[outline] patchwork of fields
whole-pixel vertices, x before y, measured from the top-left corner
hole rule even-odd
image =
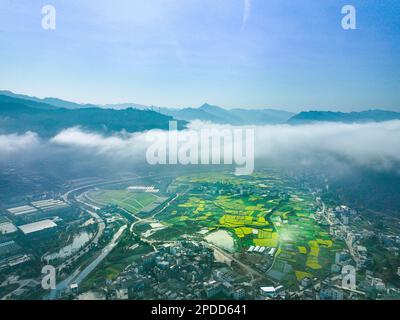
[[[227,173],[199,174],[179,177],[169,187],[180,195],[157,217],[164,227],[148,234],[149,239],[161,241],[179,240],[188,236],[200,240],[204,239],[228,251],[247,255],[249,259],[264,257],[257,262],[267,264],[263,271],[270,279],[291,285],[296,285],[306,277],[323,277],[329,273],[336,252],[343,248],[344,244],[331,239],[327,227],[319,224],[314,218],[314,214],[319,209],[314,195],[307,189],[296,184],[295,180],[278,172],[268,171],[245,177],[238,177]],[[112,190],[101,189],[92,191],[87,195],[100,204],[114,204],[133,214],[139,213],[162,199],[153,193],[138,193],[127,190]],[[146,222],[135,225],[135,232],[142,233],[151,229],[150,224]],[[250,248],[259,248],[252,252],[248,252]]]
[[[335,252],[343,248],[343,243],[335,243],[330,237],[327,228],[317,223],[314,218],[314,213],[318,209],[315,199],[308,190],[302,189],[289,177],[284,177],[277,173],[269,172],[255,174],[249,177],[238,177],[228,174],[217,174],[209,175],[205,174],[181,177],[175,181],[176,187],[183,183],[191,186],[191,190],[169,207],[160,219],[169,226],[170,231],[159,235],[161,240],[180,237],[185,234],[195,234],[204,236],[208,232],[219,230],[226,230],[234,238],[236,252],[246,252],[251,246],[265,247],[269,250],[275,248],[274,264],[267,274],[272,278],[280,281],[284,279],[299,283],[304,277],[321,276],[329,272],[334,259]]]

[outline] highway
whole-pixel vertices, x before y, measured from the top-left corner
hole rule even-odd
[[[128,226],[124,225],[115,233],[112,239],[108,245],[102,249],[101,253],[87,266],[82,270],[78,268],[67,278],[58,284],[56,285],[56,289],[52,290],[49,295],[48,295],[43,299],[47,300],[52,300],[58,298],[59,294],[63,292],[64,290],[68,288],[73,284],[79,284],[99,265],[118,244],[121,236],[127,227]]]
[[[266,277],[265,276],[256,270],[237,259],[231,254],[228,253],[222,249],[208,242],[203,241],[202,243],[207,246],[218,252],[220,254],[224,256],[230,260],[235,262],[236,263],[241,267],[248,273],[250,274],[252,281],[251,279],[252,284],[255,280],[255,279],[254,275],[262,279]]]
[[[85,268],[79,273],[77,277],[73,279],[73,283],[78,285],[96,268],[119,243],[120,238],[127,227],[126,225],[122,226],[121,226],[119,230],[115,233],[110,243],[104,248],[103,249],[100,255]]]
[[[116,232],[108,245],[102,249],[101,253],[87,266],[82,270],[78,267],[72,274],[55,286],[56,288],[43,298],[45,299],[56,299],[63,290],[67,289],[72,284],[79,284],[99,265],[118,244],[121,236],[128,226],[124,225]],[[117,184],[127,182],[133,181],[144,178],[157,177],[154,175],[150,175],[143,177],[139,177],[127,179],[114,180],[105,182],[95,183],[78,187],[64,193],[62,197],[65,202],[71,204],[75,202],[86,210],[98,224],[99,228],[97,233],[91,242],[93,244],[97,244],[105,229],[105,222],[94,210],[101,209],[98,207],[85,201],[80,196],[71,198],[71,195],[79,191],[100,186]],[[62,264],[57,268],[59,271],[78,259],[89,251],[89,245],[88,245]],[[155,215],[159,214],[175,200],[178,197],[176,196],[166,203],[163,208],[145,220],[154,219]],[[136,223],[143,221],[143,219],[129,212],[136,220],[131,226],[131,230]],[[141,239],[142,241],[147,242],[156,250],[156,249],[152,242],[146,239]]]

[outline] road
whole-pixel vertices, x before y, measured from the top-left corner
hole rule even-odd
[[[78,268],[67,278],[58,284],[56,285],[56,289],[52,290],[49,295],[45,297],[45,300],[52,300],[57,298],[64,290],[68,288],[73,284],[79,284],[99,265],[118,244],[121,236],[127,227],[128,226],[124,225],[115,233],[112,239],[108,245],[102,249],[100,255],[95,258],[91,263],[82,270]]]
[[[111,241],[101,252],[87,267],[82,270],[78,268],[68,277],[58,284],[56,285],[56,289],[52,290],[49,294],[44,297],[45,300],[49,299],[51,300],[57,298],[61,292],[67,288],[73,283],[79,283],[85,279],[107,256],[118,243],[120,237],[127,226],[125,225],[118,230]],[[99,228],[97,233],[91,242],[93,244],[97,244],[105,229],[105,225],[104,221],[94,210],[100,209],[97,207],[84,201],[78,197],[69,198],[74,193],[83,190],[103,185],[109,185],[132,181],[142,178],[140,176],[135,178],[114,180],[86,185],[75,188],[68,191],[62,195],[63,200],[67,203],[71,204],[76,202],[86,210],[98,224]],[[89,251],[89,246],[87,246],[56,268],[57,270],[61,270],[78,259]]]
[[[107,256],[118,244],[121,236],[127,227],[128,226],[124,225],[115,233],[110,243],[102,250],[101,254],[84,269],[80,272],[78,276],[72,282],[79,285]]]
[[[90,274],[118,243],[116,242],[127,227],[127,225],[123,225],[120,229],[114,236],[114,237],[110,244],[105,247],[100,255],[82,271],[77,275],[73,273],[72,277],[67,278],[67,281],[63,281],[61,286],[63,289],[73,283],[79,284],[88,274]],[[125,180],[117,180],[110,182],[88,185],[73,189],[64,194],[63,198],[70,203],[69,196],[73,193],[85,189],[101,185],[114,184],[129,181],[136,180],[143,177],[134,178]],[[162,209],[153,214],[151,217],[144,219],[122,208],[120,208],[134,217],[137,220],[131,224],[130,230],[132,233],[133,226],[140,222],[154,219],[154,217],[164,211],[172,202],[176,200],[179,195],[178,193],[174,198],[170,200],[164,205]],[[92,243],[97,244],[105,228],[105,224],[102,218],[95,212],[89,209],[85,208],[88,213],[99,223],[99,230],[92,242]],[[79,197],[75,197],[74,200],[78,202],[85,207],[96,209],[99,208],[85,201]],[[141,237],[141,240],[152,246],[155,251],[156,249],[152,241]],[[78,258],[89,250],[80,251]],[[77,255],[73,258],[76,260]],[[146,177],[151,177],[150,175]]]
[[[15,299],[14,295],[18,295],[25,287],[33,281],[33,282],[38,280],[34,279],[24,279],[20,280],[16,278],[17,279],[13,279],[7,283],[7,285],[16,284],[20,286],[14,290],[1,298],[0,300],[2,300]],[[4,284],[5,286],[5,283],[1,284],[3,285]]]
[[[250,274],[252,281],[251,279],[252,284],[255,280],[255,276],[262,278],[265,278],[265,276],[251,267],[245,264],[239,260],[234,257],[233,255],[228,253],[222,249],[208,242],[203,241],[202,243],[207,246],[211,248],[232,261],[236,263],[246,271]]]
[[[120,237],[126,229],[128,225],[124,225],[116,232],[111,241],[91,263],[82,270],[78,268],[69,276],[58,284],[56,285],[56,289],[52,290],[44,299],[56,299],[63,291],[71,286],[71,284],[80,284],[107,256],[118,244]],[[105,185],[111,185],[140,179],[145,177],[138,177],[136,178],[116,180],[81,186],[68,191],[62,196],[63,200],[67,203],[71,204],[75,202],[86,210],[99,225],[99,229],[96,235],[92,241],[92,243],[97,243],[102,235],[105,228],[105,224],[102,218],[94,211],[100,208],[95,205],[97,202],[90,203],[86,202],[85,199],[80,196],[71,198],[71,195],[79,191]],[[133,234],[133,229],[136,224],[140,222],[154,220],[156,216],[163,212],[180,196],[186,193],[191,188],[189,188],[180,194],[177,194],[171,199],[167,203],[163,204],[162,208],[149,217],[144,219],[120,207],[137,220],[130,225],[130,230]],[[72,258],[62,264],[59,268],[63,268],[71,262],[75,261],[84,254],[88,252],[89,245],[86,248],[80,251]],[[228,256],[231,260],[235,261],[241,266],[250,272],[252,279],[254,279],[254,270],[232,257]],[[152,246],[155,251],[157,250],[155,245],[156,241],[149,240],[140,236],[140,239]],[[218,248],[214,247],[223,255],[228,255]],[[157,176],[150,175],[146,177],[156,177]]]
[[[94,220],[94,221],[98,223],[98,229],[96,234],[89,244],[84,247],[77,252],[71,257],[69,258],[60,265],[57,268],[57,272],[61,271],[65,268],[72,264],[75,260],[76,261],[90,250],[90,246],[93,245],[97,245],[104,232],[105,228],[105,223],[103,219],[95,212],[91,210],[87,209],[86,210],[89,214]],[[78,198],[80,197],[76,197],[75,200],[76,201],[84,205],[84,206],[88,206],[89,208],[94,207],[87,203],[86,203]]]
[[[69,196],[73,193],[77,191],[89,188],[91,188],[99,186],[111,184],[111,185],[114,184],[131,181],[137,180],[143,177],[135,177],[137,178],[121,179],[108,181],[96,183],[91,184],[87,185],[80,186],[76,188],[72,189],[68,191],[62,195],[63,200],[67,203],[71,203],[69,200]]]
[[[319,199],[319,200],[322,205],[323,209],[322,214],[325,218],[329,224],[329,225],[334,226],[335,224],[330,218],[326,211],[326,206],[322,199]],[[358,259],[351,243],[346,239],[345,242],[352,257],[354,261],[357,261]],[[338,219],[338,223],[342,226],[345,226],[343,222],[339,220]]]

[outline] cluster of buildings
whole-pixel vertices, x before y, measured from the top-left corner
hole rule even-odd
[[[377,235],[378,239],[385,248],[393,253],[393,254],[398,255],[399,255],[400,251],[400,236],[396,235],[389,235],[381,233],[380,233],[378,234]]]
[[[127,266],[114,281],[108,281],[101,287],[91,291],[80,293],[78,289],[72,290],[76,299],[80,299],[88,296],[106,299],[113,299],[117,300],[126,299],[187,300],[218,299],[231,299],[238,300],[255,299],[259,300],[274,299],[285,299],[286,292],[282,286],[262,286],[252,283],[243,281],[243,274],[239,274],[231,266],[215,261],[213,250],[204,244],[188,240],[159,246],[158,250],[142,256],[139,260]]]
[[[210,279],[214,259],[212,250],[198,243],[188,241],[174,244],[167,244],[162,246],[156,251],[142,256],[140,260],[128,266],[118,277],[114,282],[107,285],[108,297],[118,299],[117,295],[121,295],[121,291],[126,293],[126,298],[133,299],[171,299],[175,300],[184,299],[199,299],[205,294],[203,288],[203,283]]]
[[[47,199],[45,200],[34,201],[29,204],[27,204],[20,206],[6,209],[7,216],[8,216],[14,221],[19,224],[33,222],[50,217],[51,217],[53,212],[60,212],[61,209],[66,209],[70,206],[62,200],[54,199]]]
[[[361,242],[375,234],[371,231],[366,229],[358,230],[354,227],[360,219],[356,211],[344,205],[335,207],[335,209],[328,208],[323,211],[317,212],[316,219],[323,223],[329,223],[330,233],[334,238],[344,241],[347,245],[350,257],[356,265],[357,269],[363,270],[367,268],[372,261],[370,256],[368,255],[368,251],[366,247],[361,245]]]
[[[14,267],[32,260],[31,255],[24,250],[24,244],[33,239],[40,239],[43,237],[54,234],[57,230],[57,221],[60,219],[56,215],[60,214],[60,210],[67,210],[70,206],[62,200],[51,199],[33,201],[30,203],[6,209],[0,215],[0,270],[7,268]]]
[[[347,299],[365,298],[390,297],[398,296],[398,289],[392,286],[388,286],[381,278],[375,277],[373,272],[370,269],[374,262],[366,246],[362,244],[372,237],[377,237],[381,244],[397,256],[400,249],[400,237],[393,235],[386,235],[382,233],[378,233],[363,227],[360,217],[356,211],[344,205],[340,205],[333,209],[328,208],[317,213],[316,218],[322,223],[328,223],[330,228],[330,234],[346,243],[347,249],[336,253],[335,262],[331,267],[332,278],[338,282],[333,285],[330,284],[319,290],[319,299],[335,299],[340,300],[344,298]],[[343,268],[348,265],[355,266],[357,281],[356,289],[349,293],[341,289],[341,283]]]
[[[56,214],[60,214],[60,210],[68,208],[68,204],[61,200],[49,199],[46,200],[35,201],[29,204],[24,205],[7,209],[5,215],[0,216],[0,240],[10,240],[21,234],[28,237],[37,236],[41,236],[57,229],[57,225],[55,221],[60,220]]]
[[[276,248],[270,248],[262,246],[250,246],[247,251],[249,253],[262,253],[266,252],[269,256],[273,257],[276,251]]]
[[[198,191],[206,192],[213,195],[220,195],[227,194],[237,196],[244,196],[252,194],[254,194],[255,189],[249,186],[237,185],[229,184],[231,183],[220,181],[222,182],[214,183],[203,183],[203,184],[196,187]]]
[[[332,272],[331,275],[324,279],[312,278],[304,278],[300,283],[300,288],[297,292],[289,293],[290,298],[294,299],[307,300],[346,300],[359,299],[363,297],[364,293],[360,291],[353,289],[346,289],[343,285],[343,280],[344,274],[340,272]]]
[[[171,300],[190,300],[220,298],[227,298],[240,300],[248,297],[246,289],[238,284],[236,273],[230,268],[223,264],[215,263],[213,250],[201,243],[190,241],[184,241],[160,246],[157,251],[142,256],[140,260],[131,264],[112,282],[108,282],[103,286],[104,297],[108,299],[148,299]]]

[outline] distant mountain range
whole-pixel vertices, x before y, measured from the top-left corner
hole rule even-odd
[[[60,108],[73,109],[91,108],[95,108],[99,106],[96,105],[90,104],[80,104],[55,98],[47,98],[41,99],[39,98],[26,95],[13,93],[14,92],[4,90],[0,90],[0,95],[5,96],[26,100],[42,103],[48,104],[52,106]]]
[[[154,107],[133,103],[120,103],[118,104],[111,104],[99,105],[98,107],[102,108],[109,109],[121,110],[129,108],[144,110],[151,110],[155,109]],[[153,110],[156,111],[158,110]]]
[[[106,134],[123,131],[132,132],[137,132],[152,129],[168,129],[171,117],[152,111],[132,109],[132,108],[122,110],[104,109],[96,107],[90,108],[68,109],[41,102],[8,96],[0,95],[0,133],[23,133],[29,131],[33,131],[44,137],[50,137],[60,132],[61,130],[76,126],[80,126],[84,129]],[[179,121],[178,126],[181,129],[185,127],[186,121]]]
[[[176,119],[187,121],[199,120],[222,124],[241,125],[256,125],[284,123],[294,115],[294,113],[279,110],[265,109],[233,109],[229,110],[216,106],[205,104],[198,108],[185,108],[181,109],[169,108],[161,108],[133,103],[105,104],[106,105],[80,104],[56,98],[39,98],[21,94],[17,94],[10,91],[0,91],[0,95],[41,103],[55,107],[69,109],[73,110],[77,109],[98,108],[105,109],[124,110],[129,108],[147,111],[156,111],[165,115],[171,116]]]
[[[284,123],[296,114],[287,111],[268,109],[242,109],[238,108],[229,110],[216,106],[205,104],[198,108],[185,108],[181,109],[169,108],[161,108],[133,103],[107,104],[103,105],[84,104],[80,104],[63,100],[56,98],[46,98],[42,99],[26,95],[14,93],[10,91],[0,91],[0,95],[48,105],[55,107],[74,110],[78,109],[99,108],[103,109],[124,110],[131,108],[146,111],[156,111],[162,114],[173,117],[174,119],[186,121],[201,120],[220,124],[243,125],[254,125],[275,124]]]
[[[225,109],[220,107],[207,104],[205,104],[198,108],[170,109],[161,107],[160,112],[174,117],[174,118],[188,121],[199,120],[222,124],[239,125],[255,125],[274,124],[285,123],[295,114],[290,112],[270,109]]]
[[[289,112],[280,110],[268,109],[242,109],[238,108],[234,109],[224,109],[224,108],[208,104],[204,104],[196,109],[191,107],[179,109],[175,108],[148,106],[132,103],[123,103],[121,104],[110,104],[98,106],[102,108],[110,108],[118,110],[128,108],[135,108],[143,110],[153,110],[180,120],[189,121],[198,120],[221,124],[240,125],[254,125],[275,124],[284,123],[290,119],[290,118],[296,114]]]
[[[295,115],[288,120],[288,124],[302,124],[318,122],[331,122],[352,123],[379,122],[400,119],[400,113],[391,111],[377,110],[370,110],[366,111],[345,113],[341,112],[321,111],[316,111],[300,112],[299,114]]]
[[[188,121],[198,120],[221,124],[244,125],[290,124],[295,125],[319,122],[361,123],[366,122],[376,122],[400,119],[400,113],[391,111],[375,110],[348,113],[325,111],[309,111],[296,114],[286,111],[270,109],[226,109],[208,104],[204,104],[198,108],[186,108],[180,109],[151,107],[133,103],[110,104],[104,105],[82,104],[67,101],[56,98],[46,98],[42,99],[20,94],[16,94],[10,91],[0,91],[0,132],[24,132],[31,130],[45,136],[53,135],[65,128],[76,126],[100,132],[118,132],[122,130],[134,132],[156,128],[167,129],[169,120],[175,119],[179,120],[179,128],[184,128]]]

